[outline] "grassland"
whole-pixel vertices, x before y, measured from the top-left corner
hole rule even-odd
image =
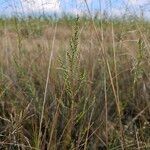
[[[135,18],[125,19],[115,19],[111,20],[107,19],[100,20],[96,19],[65,17],[57,20],[48,18],[31,18],[23,19],[12,18],[8,19],[1,18],[0,21],[0,149],[19,150],[37,149],[38,150],[68,150],[120,150],[150,150],[150,42],[150,23],[144,20]]]

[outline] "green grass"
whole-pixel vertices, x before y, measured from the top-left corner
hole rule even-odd
[[[150,23],[141,19],[116,19],[112,20],[106,19],[100,20],[96,19],[68,17],[66,16],[57,20],[50,18],[37,18],[19,19],[15,18],[7,19],[1,18],[0,21],[0,115],[0,149],[21,149],[25,150],[30,149],[53,149],[77,149],[82,149],[86,150],[95,149],[102,149],[115,150],[124,149],[131,150],[135,149],[139,150],[142,149],[146,150],[150,149],[150,78],[150,66],[149,37],[150,31],[149,29]]]

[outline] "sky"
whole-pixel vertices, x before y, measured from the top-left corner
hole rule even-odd
[[[100,15],[100,12],[106,12],[110,15],[115,16],[121,16],[128,13],[129,14],[133,13],[139,15],[143,10],[145,17],[150,17],[150,0],[0,0],[0,15],[7,15],[11,16],[12,15],[31,14],[37,14],[46,13],[44,14],[55,13],[53,12],[60,14],[63,12],[67,13],[76,14],[82,15],[88,13],[87,5],[86,5],[85,1],[86,1],[91,12],[92,13],[98,12]]]

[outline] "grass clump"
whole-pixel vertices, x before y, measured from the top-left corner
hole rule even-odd
[[[92,19],[83,17],[66,17],[55,20],[48,18],[31,18],[21,19],[14,18],[8,19],[0,19],[0,121],[0,149],[85,149],[107,149],[111,150],[126,149],[149,149],[150,137],[149,131],[150,127],[150,106],[149,102],[150,96],[150,90],[149,33],[149,22],[141,22],[137,20],[134,21],[129,19],[107,20]]]

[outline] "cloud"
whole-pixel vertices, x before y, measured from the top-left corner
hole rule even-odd
[[[121,9],[117,8],[112,8],[112,10],[111,15],[114,16],[120,17],[127,13],[125,9],[119,8]]]
[[[29,13],[32,12],[42,12],[40,11],[49,12],[58,12],[60,9],[60,1],[58,0],[21,0],[22,6],[25,12]]]
[[[85,3],[85,0],[77,0],[77,2],[78,4]],[[88,4],[92,3],[93,0],[86,0],[86,1]]]
[[[148,0],[128,0],[129,2],[130,3],[137,6],[139,5],[140,6],[150,3],[150,1]]]

